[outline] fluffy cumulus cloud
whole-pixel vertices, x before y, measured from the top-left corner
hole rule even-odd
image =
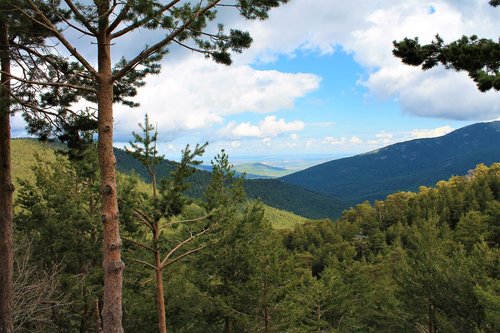
[[[266,144],[271,143],[271,137],[274,137],[286,132],[297,131],[304,129],[304,122],[298,121],[287,122],[283,119],[277,119],[276,116],[266,116],[262,121],[255,125],[248,122],[239,123],[231,122],[219,131],[219,136],[222,138],[262,138],[262,142]]]
[[[438,32],[447,41],[452,41],[462,36],[475,34],[496,40],[498,36],[498,23],[500,19],[500,11],[489,6],[487,1],[480,0],[470,1],[458,1],[452,0],[423,2],[419,0],[399,1],[388,0],[374,1],[345,1],[317,0],[313,1],[300,0],[291,2],[272,13],[270,21],[249,24],[249,28],[256,40],[255,47],[245,57],[252,57],[260,61],[272,61],[277,55],[285,53],[293,56],[297,50],[316,51],[325,54],[333,52],[339,48],[351,53],[356,61],[367,69],[367,75],[358,82],[369,90],[373,94],[383,98],[398,97],[402,112],[425,117],[434,117],[451,119],[484,120],[497,118],[500,114],[500,94],[495,92],[481,93],[466,74],[443,70],[439,68],[424,72],[419,69],[406,66],[392,55],[392,42],[407,37],[419,37],[422,42],[430,42]]]
[[[285,73],[272,70],[256,70],[246,65],[239,65],[228,67],[202,60],[198,57],[192,56],[166,67],[160,75],[148,78],[147,89],[141,89],[136,99],[141,105],[138,110],[131,110],[124,107],[118,107],[116,114],[117,128],[127,130],[136,126],[143,118],[145,111],[160,125],[159,132],[190,130],[204,128],[224,121],[225,116],[244,112],[267,113],[294,107],[295,100],[316,89],[320,82],[320,77],[312,74],[292,73]],[[244,124],[239,125],[235,130],[239,136],[259,136],[263,133],[287,130],[291,125],[293,129],[304,125],[287,124],[282,120],[277,121],[273,118],[268,118],[257,128]]]

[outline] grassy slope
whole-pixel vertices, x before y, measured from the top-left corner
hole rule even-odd
[[[54,150],[61,147],[52,143],[43,142],[33,139],[14,139],[12,142],[12,163],[14,186],[19,186],[18,179],[27,180],[33,180],[33,174],[30,167],[36,162],[37,156],[45,160],[55,160],[55,155]]]
[[[14,185],[19,189],[19,184],[18,179],[27,180],[33,180],[33,174],[31,168],[37,161],[36,155],[40,156],[42,160],[55,160],[55,149],[61,149],[61,146],[53,143],[42,142],[32,139],[16,139],[12,141],[12,153],[13,171]],[[265,212],[265,216],[272,224],[275,229],[291,229],[295,225],[299,223],[304,223],[307,219],[290,212],[264,205]],[[149,191],[150,185],[141,181],[139,184],[140,190]],[[173,170],[173,166],[172,169],[168,168],[163,168],[163,173]],[[165,166],[172,164],[169,163]]]

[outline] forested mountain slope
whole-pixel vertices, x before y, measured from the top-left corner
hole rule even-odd
[[[306,189],[302,187],[291,184],[284,183],[278,180],[272,179],[248,179],[244,181],[244,186],[249,198],[262,200],[267,205],[283,210],[289,211],[308,218],[335,218],[341,215],[342,210],[348,207],[347,203],[332,197]],[[126,173],[135,172],[144,179],[148,180],[149,178],[146,170],[138,161],[121,149],[115,148],[115,154],[117,161],[117,169],[122,172]],[[188,191],[188,194],[193,197],[200,197],[204,191],[210,179],[210,172],[202,170],[198,170],[189,178],[192,186]],[[175,162],[164,160],[156,168],[158,178],[167,176],[174,170]]]
[[[262,200],[265,204],[278,209],[289,211],[307,218],[335,218],[339,216],[347,204],[323,194],[318,193],[290,184],[283,183],[277,180],[267,179],[257,179],[253,180],[245,180],[244,186],[249,198]],[[13,143],[14,178],[31,179],[31,166],[35,163],[37,154],[44,158],[54,159],[54,149],[66,149],[62,144],[42,142],[35,139],[15,139]],[[148,181],[148,174],[144,167],[136,160],[122,149],[115,148],[115,153],[118,171],[128,174],[134,172],[144,180]],[[210,172],[198,170],[189,178],[192,185],[187,194],[195,198],[201,197],[210,179]],[[164,160],[157,167],[157,178],[168,177],[175,167],[175,162]]]
[[[223,332],[228,312],[235,332],[284,332],[316,332],[320,331],[409,333],[430,332],[499,332],[500,286],[500,227],[500,162],[490,166],[480,165],[465,175],[438,182],[435,187],[420,187],[419,192],[398,192],[372,204],[365,202],[346,210],[338,220],[308,221],[258,205],[248,200],[234,202],[234,181],[223,187],[212,187],[211,200],[184,206],[179,215],[164,221],[158,243],[165,252],[176,248],[183,238],[189,246],[171,262],[167,269],[165,294],[168,327],[171,332],[214,333]],[[38,313],[36,330],[31,329],[32,322],[19,321],[20,331],[55,332],[97,332],[94,305],[102,294],[102,274],[101,249],[102,225],[100,221],[98,176],[92,156],[79,162],[52,156],[32,168],[32,180],[19,184],[16,215],[16,266],[18,296],[30,301],[15,304],[27,304]],[[119,183],[124,259],[126,265],[124,289],[124,327],[126,332],[155,332],[158,323],[150,316],[156,309],[155,269],[151,269],[152,256],[148,245],[152,240],[148,227],[140,217],[150,217],[149,209],[155,212],[149,186],[136,178],[119,173]],[[210,220],[205,207],[214,201],[217,205]],[[28,141],[28,146],[39,144],[35,141]],[[262,312],[269,311],[263,321]]]
[[[435,184],[439,180],[447,179],[453,175],[463,175],[480,163],[489,164],[500,161],[500,121],[471,125],[452,132],[444,136],[436,138],[418,139],[391,145],[368,153],[324,163],[290,175],[280,178],[283,182],[300,186],[318,192],[336,197],[354,204],[366,200],[384,199],[390,193],[401,191],[412,191],[417,190],[419,186],[427,186]]]

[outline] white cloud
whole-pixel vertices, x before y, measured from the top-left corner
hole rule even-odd
[[[394,134],[383,131],[375,134],[375,138],[369,139],[365,142],[369,145],[374,146],[384,146],[389,145],[395,142],[395,138]]]
[[[354,136],[350,138],[349,142],[353,144],[359,144],[363,143],[363,139],[362,141],[359,137]]]
[[[324,122],[315,122],[307,123],[307,126],[310,127],[329,127],[333,126],[336,124],[333,122],[326,121]]]
[[[349,138],[344,136],[339,138],[328,136],[323,139],[321,143],[324,144],[328,145],[343,146],[347,146],[345,147],[359,145],[363,143],[363,140],[356,136],[353,136]]]
[[[219,131],[220,137],[227,138],[236,138],[249,137],[269,139],[283,133],[293,131],[298,131],[304,129],[304,122],[298,121],[287,122],[282,118],[277,120],[275,116],[266,116],[259,124],[255,125],[248,122],[239,123],[231,122],[229,124]]]
[[[263,138],[261,141],[264,145],[269,146],[271,145],[272,139],[273,138],[266,137],[268,138]]]
[[[476,34],[482,37],[498,39],[498,23],[500,19],[500,11],[489,6],[487,0],[466,1],[451,0],[423,2],[419,0],[398,1],[388,0],[375,1],[343,0],[333,2],[329,0],[296,0],[272,12],[269,22],[254,22],[247,25],[255,41],[253,48],[241,57],[242,62],[262,62],[271,61],[281,54],[287,54],[293,57],[298,50],[327,54],[341,48],[350,53],[358,63],[367,69],[367,74],[358,82],[369,89],[370,93],[383,98],[397,98],[404,113],[427,117],[435,117],[453,119],[486,120],[500,116],[500,94],[492,91],[485,94],[478,91],[475,85],[466,74],[452,71],[445,71],[442,67],[424,72],[417,68],[404,65],[392,55],[393,41],[408,37],[418,37],[424,43],[431,41],[438,32],[447,43],[464,35]]]
[[[166,67],[161,74],[147,79],[147,89],[140,90],[136,99],[141,105],[138,110],[131,110],[121,106],[116,107],[116,121],[118,130],[126,134],[142,120],[145,112],[160,125],[159,130],[160,134],[175,130],[180,131],[207,128],[214,124],[223,122],[225,116],[244,112],[267,113],[285,109],[292,109],[296,99],[318,88],[321,79],[314,74],[290,73],[284,73],[272,70],[256,70],[246,65],[226,67],[209,61],[205,61],[193,56]],[[272,126],[281,126],[285,123],[279,121],[277,125],[272,122],[262,124],[264,133],[273,130]],[[239,129],[242,136],[253,136],[252,128],[242,125]],[[295,123],[293,128],[297,128]]]
[[[433,129],[416,129],[410,132],[410,137],[415,139],[422,138],[430,138],[442,136],[447,134],[453,131],[454,129],[449,126],[444,126]]]

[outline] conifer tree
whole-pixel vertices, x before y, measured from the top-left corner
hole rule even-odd
[[[233,9],[248,19],[267,19],[269,10],[287,2],[287,0],[259,0],[255,1],[239,0],[228,3],[222,0],[206,0],[194,2],[176,0],[168,1],[130,0],[119,2],[108,0],[96,0],[91,3],[66,0],[64,6],[51,6],[51,11],[43,11],[39,2],[50,4],[54,2],[48,1],[25,0],[20,2],[29,6],[33,14],[20,7],[22,14],[46,27],[80,65],[87,80],[84,84],[74,84],[73,87],[87,94],[87,98],[97,103],[98,129],[98,147],[101,177],[102,207],[102,221],[104,226],[103,267],[105,273],[104,286],[103,328],[108,333],[122,332],[122,278],[124,267],[121,257],[121,240],[119,230],[115,161],[113,150],[113,102],[122,102],[133,105],[131,101],[120,98],[120,93],[130,95],[144,83],[140,80],[148,74],[157,73],[159,69],[158,61],[166,54],[168,45],[177,44],[200,53],[220,63],[231,64],[230,51],[241,52],[250,46],[251,38],[248,33],[237,30],[225,31],[221,23],[215,31],[209,29],[209,23],[217,18],[217,9]],[[145,47],[141,51],[127,59],[123,57],[113,66],[113,47],[119,39],[142,28],[149,30],[160,30],[167,34]],[[89,56],[78,50],[68,31],[76,31],[81,35],[91,38],[97,55],[97,68],[93,65]],[[72,16],[60,25],[53,24],[48,17],[51,13],[58,15],[67,9]]]
[[[44,40],[50,36],[50,32],[42,26],[21,15],[16,9],[16,5],[11,0],[0,3],[0,160],[0,264],[3,268],[0,274],[0,297],[3,301],[0,305],[0,332],[12,332],[13,328],[12,311],[12,290],[13,238],[12,233],[13,203],[12,203],[14,188],[12,184],[10,146],[11,139],[10,128],[10,116],[18,109],[24,110],[24,116],[36,118],[35,114],[42,115],[49,111],[43,108],[50,105],[40,102],[34,109],[33,98],[33,87],[26,84],[26,76],[37,76],[41,74],[57,83],[58,78],[48,73],[43,73],[44,70],[52,69],[66,63],[59,57],[46,55],[47,49],[43,47]],[[15,84],[11,81],[13,63],[17,70],[24,73],[25,77]],[[49,20],[54,23],[59,21],[60,17],[48,16]],[[35,52],[30,52],[29,48],[34,46],[42,48]],[[27,110],[34,113],[28,115]]]
[[[153,255],[153,263],[132,258],[132,260],[153,269],[155,273],[156,292],[159,333],[167,333],[166,313],[164,295],[164,281],[163,272],[167,267],[176,262],[203,249],[207,244],[200,244],[194,247],[190,245],[196,242],[200,236],[204,235],[210,230],[210,226],[205,223],[207,216],[186,220],[173,219],[182,212],[185,206],[189,201],[182,194],[189,186],[186,179],[196,171],[191,165],[201,164],[195,159],[204,153],[206,145],[198,145],[192,150],[187,146],[183,153],[182,158],[169,179],[163,179],[158,194],[157,187],[155,166],[161,162],[164,157],[158,156],[157,145],[157,129],[150,124],[148,115],[146,113],[144,123],[139,125],[142,130],[141,134],[133,133],[135,141],[130,143],[132,150],[126,151],[139,161],[147,169],[152,181],[152,198],[144,194],[139,202],[129,199],[124,199],[127,204],[133,207],[135,219],[147,227],[147,230],[151,232],[151,237],[145,237],[152,240],[147,243],[126,238],[125,240]],[[168,230],[170,234],[176,231],[171,229],[187,223],[193,224],[197,223],[202,225],[196,228],[186,227],[187,233],[183,234],[181,229],[182,240],[170,247],[166,244],[167,240],[164,232]]]

